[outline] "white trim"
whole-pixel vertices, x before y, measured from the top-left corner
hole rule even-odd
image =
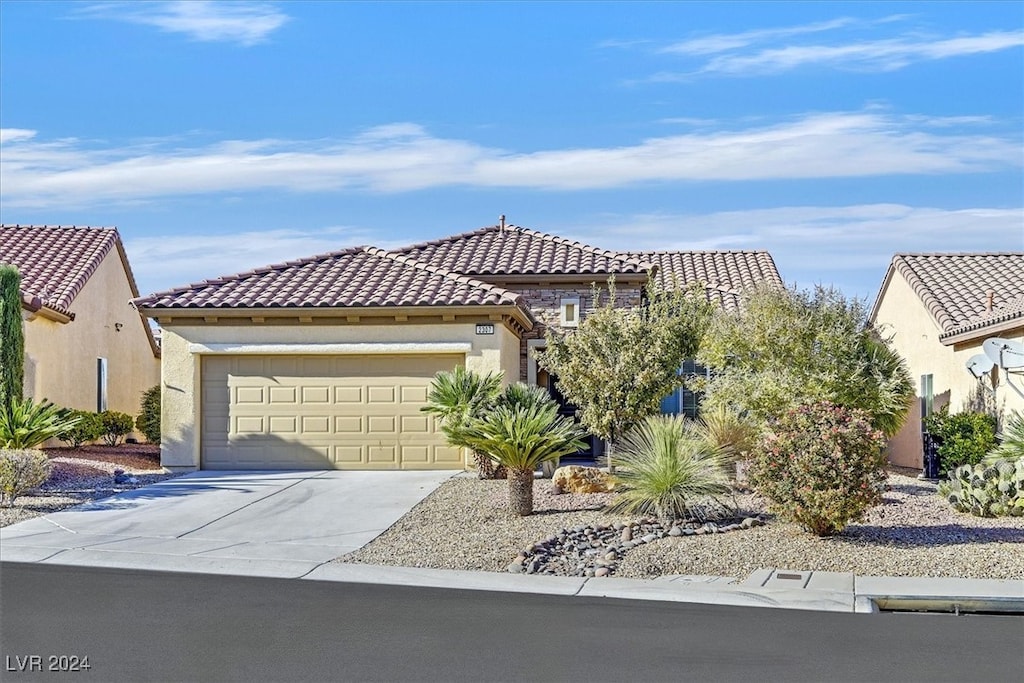
[[[292,355],[354,355],[465,354],[472,350],[472,344],[464,342],[382,343],[206,343],[189,343],[189,352],[193,354],[214,355],[230,354],[261,355],[285,354]]]
[[[547,343],[545,339],[531,339],[527,341],[527,384],[531,386],[537,386],[538,367],[535,355],[537,352],[546,349]]]
[[[577,296],[569,296],[560,298],[560,321],[562,327],[575,328],[579,326],[581,314],[581,297]],[[571,309],[572,316],[568,317]]]

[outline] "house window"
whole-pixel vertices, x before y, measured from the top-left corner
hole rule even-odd
[[[578,327],[579,323],[580,307],[580,297],[563,297],[561,300],[561,318],[560,322],[563,327]]]
[[[97,412],[101,412],[107,410],[107,391],[108,369],[107,359],[101,357],[97,359],[97,375],[96,390],[97,388],[96,398]]]
[[[934,406],[934,400],[933,377],[932,373],[920,376],[920,390],[921,414],[922,420],[932,414]]]
[[[669,415],[683,415],[690,418],[695,418],[699,411],[699,407],[702,396],[699,392],[694,392],[685,386],[678,389],[661,401],[661,413]],[[695,360],[685,360],[677,373],[690,380],[699,376],[710,378],[710,370],[702,365],[697,364]]]

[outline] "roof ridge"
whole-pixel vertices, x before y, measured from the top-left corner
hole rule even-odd
[[[362,251],[365,246],[356,246],[294,260],[281,262],[231,274],[216,277],[152,293],[137,299],[142,300],[151,298],[156,295],[164,296],[182,293],[201,288],[225,284],[229,282],[238,281],[251,277],[298,266],[302,266],[320,262],[337,257]]]
[[[74,318],[71,306],[102,262],[117,244],[123,246],[119,232],[115,226],[42,225],[36,224],[5,224],[0,224],[0,230],[14,230],[62,232],[87,232],[99,235],[98,244],[87,243],[89,248],[79,255],[83,259],[70,262],[63,282],[50,284],[62,284],[60,291],[52,292],[48,289],[38,291],[28,292],[23,279],[21,291],[30,299],[39,298],[43,306],[49,309]]]
[[[974,257],[981,256],[1024,256],[1024,251],[1011,251],[979,252],[952,251],[948,252],[896,252],[893,257],[961,257],[970,256]]]
[[[625,253],[596,247],[579,241],[573,241],[563,237],[516,225],[507,225],[505,229],[513,229],[523,233],[528,233],[550,242],[566,245],[608,258],[613,258],[650,271],[656,265],[647,262],[634,259],[630,257]]]
[[[385,258],[442,276],[453,279],[461,283],[495,293],[517,304],[522,303],[523,299],[521,295],[499,286],[452,271],[443,267],[428,263],[402,253],[395,253],[376,247],[368,245],[361,248],[364,252],[381,258]]]
[[[945,309],[938,297],[918,274],[911,263],[907,261],[905,254],[895,254],[891,263],[892,267],[901,274],[922,302],[943,331],[947,332],[955,326],[953,319]]]
[[[708,249],[695,249],[693,250],[632,250],[628,252],[622,252],[629,254],[654,254],[659,255],[682,254],[771,254],[767,249]]]
[[[471,237],[500,229],[499,225],[487,226],[457,234],[416,243],[391,250],[390,253],[403,253],[422,249],[433,246],[438,246],[442,244]],[[506,226],[507,229],[512,226]]]

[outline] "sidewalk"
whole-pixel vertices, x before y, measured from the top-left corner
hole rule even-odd
[[[232,575],[505,592],[763,607],[820,611],[869,613],[887,610],[962,612],[981,611],[1024,615],[1024,580],[862,576],[847,573],[760,569],[741,581],[733,577],[673,575],[646,580],[611,577],[595,578],[546,576],[340,563],[297,557],[288,560],[277,557],[262,559],[197,556],[175,551],[164,542],[155,552],[112,552],[86,549],[91,545],[101,545],[110,539],[78,538],[79,548],[44,552],[37,548],[4,544],[2,561]]]

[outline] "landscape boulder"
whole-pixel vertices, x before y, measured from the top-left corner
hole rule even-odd
[[[588,467],[572,465],[558,468],[553,475],[553,485],[565,493],[599,493],[610,492],[614,490],[614,483],[608,475],[596,467]]]

